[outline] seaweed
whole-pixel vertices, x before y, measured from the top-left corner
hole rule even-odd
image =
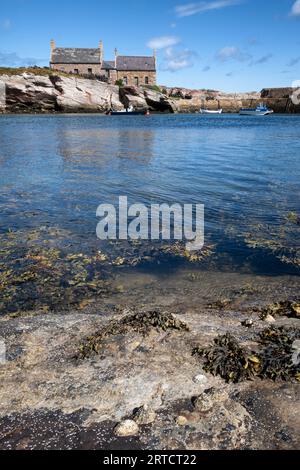
[[[214,245],[207,245],[201,250],[191,252],[187,250],[184,242],[175,242],[170,244],[162,243],[163,242],[152,243],[144,242],[140,240],[136,240],[137,241],[110,242],[110,250],[107,256],[107,263],[113,266],[118,267],[132,266],[133,267],[146,263],[159,263],[164,259],[183,259],[191,263],[199,263],[204,261],[212,255],[214,251]]]
[[[264,320],[270,315],[274,317],[279,316],[285,316],[289,318],[296,318],[300,319],[300,301],[280,301],[282,302],[277,302],[267,306],[260,311],[260,319]]]
[[[237,383],[243,380],[246,380],[254,376],[257,370],[260,366],[260,360],[254,355],[249,352],[244,348],[240,346],[236,339],[228,333],[225,335],[217,337],[212,345],[206,348],[195,348],[192,355],[199,355],[205,359],[204,370],[215,376],[219,375],[229,383]]]
[[[84,358],[88,357],[94,353],[98,354],[102,347],[103,341],[108,338],[113,336],[124,335],[133,332],[141,334],[145,336],[149,333],[152,328],[164,331],[170,330],[185,331],[189,331],[188,326],[183,322],[177,319],[173,315],[166,313],[161,313],[157,311],[151,311],[153,312],[142,313],[138,313],[126,316],[119,320],[114,320],[98,332],[91,336],[85,339],[79,348],[79,357]]]
[[[12,314],[16,316],[27,315],[34,311],[41,310],[45,312],[50,310],[65,309],[71,306],[82,308],[89,305],[88,300],[105,294],[111,290],[107,280],[107,272],[104,268],[103,258],[97,255],[91,256],[81,253],[74,253],[58,247],[51,246],[54,242],[59,243],[59,238],[66,238],[66,233],[54,227],[48,229],[33,230],[26,232],[21,231],[13,233],[9,232],[0,237],[1,248],[0,279],[0,313]]]
[[[264,330],[260,335],[261,343],[265,345],[264,349],[260,354],[262,364],[262,368],[260,374],[260,378],[269,378],[273,380],[281,379],[287,381],[293,379],[300,380],[300,360],[298,364],[293,360],[295,352],[296,343],[300,338],[300,330],[296,328],[278,327],[280,328],[271,327]]]
[[[248,247],[255,249],[260,248],[266,249],[274,255],[283,263],[292,265],[297,268],[300,267],[300,255],[298,239],[299,239],[300,218],[294,213],[290,213],[285,217],[284,217],[281,225],[270,227],[272,226],[260,224],[252,226],[252,233],[245,233],[245,241]]]
[[[206,348],[197,348],[192,352],[205,359],[204,366],[204,370],[215,376],[220,376],[229,383],[231,382],[236,383],[248,380],[256,376],[262,379],[266,379],[290,381],[295,380],[300,381],[300,329],[296,328],[278,327],[271,327],[264,330],[259,334],[258,341],[260,348],[258,352],[251,351],[241,346],[235,338],[228,333],[215,339],[213,344]]]

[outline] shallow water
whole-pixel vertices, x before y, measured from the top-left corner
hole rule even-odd
[[[205,269],[278,275],[299,273],[300,259],[299,224],[287,219],[290,212],[300,215],[300,116],[278,115],[266,117],[242,117],[235,115],[210,116],[190,115],[155,115],[148,117],[110,117],[95,115],[60,115],[56,116],[0,116],[0,233],[3,241],[11,231],[17,234],[14,249],[28,239],[43,242],[52,233],[47,245],[66,249],[70,252],[93,254],[102,246],[96,237],[96,208],[103,203],[117,204],[118,196],[127,195],[130,203],[205,203],[205,243],[214,247],[210,262],[206,261]],[[154,264],[148,263],[142,269],[168,272],[172,268],[180,269],[185,260],[157,255]],[[195,263],[194,268],[203,269],[203,263]],[[16,250],[13,257],[16,261]]]

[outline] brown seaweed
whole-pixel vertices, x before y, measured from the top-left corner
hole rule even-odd
[[[280,301],[282,302],[277,302],[269,305],[261,310],[260,311],[260,319],[264,320],[270,315],[274,317],[279,316],[284,316],[290,318],[296,318],[300,319],[300,301]]]
[[[262,367],[260,374],[261,378],[269,378],[273,380],[281,379],[287,381],[293,379],[299,380],[298,378],[300,374],[300,362],[297,364],[293,362],[293,357],[295,350],[295,342],[300,339],[300,330],[296,328],[279,327],[279,328],[272,327],[264,330],[260,335],[261,343],[265,345],[265,347],[259,356],[261,357]]]
[[[237,383],[241,381],[246,380],[254,376],[259,366],[260,368],[260,360],[255,356],[239,345],[236,339],[228,333],[225,335],[217,337],[212,345],[206,348],[196,348],[193,353],[205,359],[204,366],[204,370],[215,376],[220,376],[229,383]]]
[[[183,322],[177,319],[171,314],[154,311],[153,312],[139,313],[126,316],[119,320],[112,321],[100,331],[89,337],[82,343],[79,349],[79,357],[84,358],[89,356],[94,353],[98,354],[101,349],[103,341],[108,338],[113,336],[124,335],[128,333],[134,332],[146,336],[152,328],[164,331],[170,330],[185,331],[189,331],[188,326]]]
[[[260,349],[256,352],[251,351],[241,346],[235,338],[228,333],[215,339],[213,344],[206,348],[197,348],[192,352],[204,359],[204,370],[215,376],[219,376],[228,382],[236,383],[250,379],[256,376],[262,379],[282,380],[289,381],[295,380],[300,381],[300,360],[294,361],[295,356],[300,358],[299,342],[300,338],[300,329],[282,327],[278,328],[272,327],[262,331],[259,336],[258,341]]]

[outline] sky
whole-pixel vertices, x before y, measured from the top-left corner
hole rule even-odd
[[[0,66],[49,65],[50,39],[54,39],[58,47],[98,47],[99,41],[103,40],[106,60],[112,59],[115,46],[121,55],[151,55],[157,48],[158,80],[159,85],[222,90],[228,92],[258,91],[266,87],[292,86],[293,81],[300,80],[300,0],[142,0],[52,0],[48,1],[34,0],[0,0]]]

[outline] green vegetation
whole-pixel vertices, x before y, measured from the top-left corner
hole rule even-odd
[[[117,86],[121,88],[124,86],[123,80],[121,79],[120,79],[116,81],[115,84]]]
[[[10,76],[19,75],[26,73],[39,76],[46,76],[48,77],[50,75],[59,76],[70,77],[74,75],[54,70],[51,69],[47,67],[39,68],[41,67],[24,67],[16,68],[4,67],[0,67],[0,75],[6,75]]]
[[[161,93],[163,93],[161,88],[157,85],[145,85],[144,88],[155,91]]]

